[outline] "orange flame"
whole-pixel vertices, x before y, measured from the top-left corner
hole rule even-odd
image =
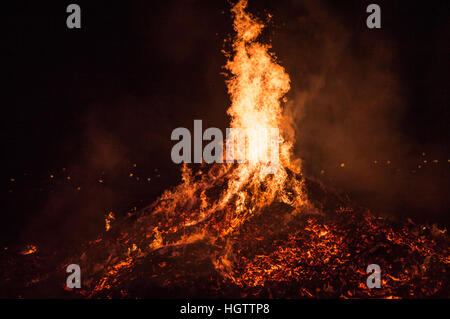
[[[231,128],[249,129],[257,133],[248,137],[248,151],[251,162],[256,162],[269,154],[269,143],[262,143],[258,140],[264,138],[272,128],[281,128],[282,110],[280,101],[290,88],[290,79],[284,68],[275,62],[274,54],[270,54],[271,45],[267,44],[262,44],[256,41],[265,25],[245,11],[247,4],[247,0],[241,0],[231,9],[234,16],[234,27],[236,34],[233,43],[234,58],[226,63],[226,69],[230,71],[232,77],[227,81],[228,89],[233,105],[226,111],[231,117]],[[292,143],[282,140],[281,147],[282,159],[286,165],[292,147]]]
[[[214,267],[227,278],[234,280],[231,276],[235,258],[233,247],[235,239],[245,222],[261,213],[264,208],[275,202],[283,202],[295,208],[291,214],[296,215],[309,204],[303,189],[303,181],[292,176],[288,171],[300,172],[299,165],[295,166],[290,162],[292,142],[280,137],[278,141],[280,164],[275,174],[267,174],[266,169],[269,164],[263,161],[271,156],[270,143],[264,141],[271,129],[278,129],[283,133],[283,121],[281,100],[290,88],[290,79],[283,67],[276,63],[275,57],[270,51],[270,45],[257,42],[257,38],[265,25],[245,11],[247,4],[247,0],[241,0],[232,9],[236,34],[233,43],[233,59],[228,61],[225,67],[231,73],[227,83],[232,103],[227,113],[231,116],[231,128],[250,130],[257,133],[247,135],[246,151],[250,160],[241,164],[225,163],[215,164],[207,171],[194,173],[185,164],[182,169],[182,183],[170,191],[165,191],[159,199],[147,209],[135,224],[120,240],[124,243],[133,243],[136,249],[127,251],[127,264],[131,264],[134,258],[140,258],[158,249],[173,246],[190,244],[200,241],[206,241],[219,248],[211,256]],[[94,292],[103,289],[107,283],[116,281],[110,276],[123,261],[119,259],[115,264],[109,266],[110,273],[95,287]]]

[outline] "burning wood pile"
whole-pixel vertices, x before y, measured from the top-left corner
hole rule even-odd
[[[318,183],[303,179],[300,175],[288,171],[289,181],[303,182],[312,206],[319,208],[297,212],[295,206],[278,197],[269,205],[263,207],[237,227],[233,228],[227,208],[220,210],[194,224],[188,221],[196,217],[204,202],[219,197],[227,182],[227,174],[214,178],[209,175],[207,184],[203,174],[197,174],[203,185],[209,185],[208,190],[198,189],[176,204],[180,214],[171,215],[164,197],[140,212],[113,223],[111,229],[63,262],[53,255],[42,255],[39,251],[17,257],[2,265],[3,288],[12,285],[17,294],[24,297],[80,297],[103,298],[221,297],[276,298],[364,298],[368,297],[387,298],[448,297],[449,238],[446,232],[435,226],[421,226],[411,221],[399,222],[375,216],[367,210],[357,207],[344,197],[329,191]],[[81,289],[64,290],[66,266],[77,261],[83,272]],[[366,285],[366,266],[376,263],[381,267],[381,289],[369,289]],[[239,202],[237,195],[232,201],[248,209],[251,199]],[[286,185],[286,193],[293,191]]]
[[[187,297],[251,297],[302,298],[306,297],[347,298],[375,297],[386,298],[425,297],[445,297],[449,296],[447,271],[450,260],[448,252],[449,238],[445,231],[434,226],[428,227],[415,224],[411,221],[401,223],[375,216],[367,210],[356,208],[346,199],[329,192],[318,183],[305,181],[309,196],[321,210],[297,212],[295,206],[285,203],[282,198],[277,198],[269,205],[261,209],[237,227],[232,229],[226,208],[194,225],[182,227],[183,220],[189,220],[189,216],[201,207],[203,191],[198,190],[191,198],[185,198],[185,204],[192,207],[185,209],[179,207],[182,213],[176,221],[161,209],[163,200],[142,211],[140,217],[133,217],[117,226],[119,230],[90,245],[80,258],[85,262],[82,269],[90,269],[89,283],[91,288],[82,291],[88,297]],[[380,265],[382,272],[382,289],[369,289],[366,285],[366,267],[374,263]],[[226,182],[223,176],[216,181],[203,198],[210,200],[218,195]],[[148,234],[147,228],[156,226],[152,236],[138,234]],[[289,179],[302,180],[299,175],[289,173]],[[247,210],[250,203],[244,201],[240,204]]]

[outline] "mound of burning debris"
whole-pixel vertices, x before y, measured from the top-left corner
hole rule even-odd
[[[92,297],[163,297],[259,297],[292,298],[310,297],[345,298],[372,297],[392,298],[401,297],[449,297],[447,272],[450,260],[448,252],[449,239],[446,233],[435,226],[429,227],[417,225],[412,222],[400,223],[377,217],[365,210],[338,206],[335,210],[325,209],[321,212],[294,216],[292,207],[281,203],[274,203],[259,215],[246,222],[232,239],[233,247],[227,246],[230,241],[210,243],[207,239],[177,246],[165,247],[155,251],[144,259],[134,258],[132,251],[129,258],[109,269],[115,275],[97,285]],[[366,266],[377,263],[382,269],[382,289],[368,289],[366,285]]]
[[[447,270],[450,260],[448,253],[448,237],[435,227],[429,228],[416,225],[410,223],[403,225],[373,216],[370,212],[358,211],[350,209],[339,209],[334,216],[309,216],[302,219],[301,225],[289,228],[288,232],[252,253],[243,246],[243,256],[235,268],[232,276],[236,284],[244,288],[248,295],[278,297],[339,297],[343,298],[376,297],[390,298],[401,297],[449,297]],[[382,289],[368,289],[366,285],[367,274],[366,267],[371,264],[377,264],[381,267],[382,281]]]
[[[112,231],[106,233],[97,240],[89,243],[76,258],[68,258],[62,263],[54,255],[45,256],[40,251],[5,259],[2,263],[2,294],[6,297],[89,297],[93,298],[240,297],[305,298],[309,297],[340,298],[378,297],[383,298],[448,297],[449,238],[447,233],[435,226],[429,227],[415,224],[411,221],[397,222],[375,216],[368,211],[355,206],[314,182],[307,181],[305,187],[315,208],[299,212],[281,200],[271,203],[234,230],[227,232],[227,236],[217,236],[222,228],[229,227],[226,214],[218,211],[193,225],[186,224],[190,211],[176,217],[158,210],[158,202],[139,213],[115,224]],[[71,263],[80,264],[82,271],[82,288],[71,291],[65,288],[65,267]],[[381,266],[382,289],[368,289],[366,267],[372,263]],[[208,190],[209,196],[216,196],[219,192],[216,185]],[[194,203],[190,213],[198,210]],[[195,196],[204,193],[197,189]],[[185,225],[177,228],[168,225]]]

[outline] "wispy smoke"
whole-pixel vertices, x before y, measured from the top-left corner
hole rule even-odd
[[[411,177],[419,153],[413,154],[414,143],[405,132],[408,125],[406,114],[409,100],[399,67],[400,56],[396,44],[396,40],[389,30],[372,31],[364,27],[365,12],[362,4],[360,17],[346,21],[345,15],[325,1],[291,1],[291,10],[280,9],[284,14],[275,21],[284,23],[277,30],[273,41],[274,49],[291,77],[292,87],[286,110],[286,117],[294,119],[296,131],[296,153],[303,161],[306,174],[317,177],[351,194],[356,199],[380,212],[401,213],[407,215],[415,211],[422,215],[431,210],[437,213],[445,209],[445,192],[447,181],[439,177],[439,173],[430,171],[426,175]]]

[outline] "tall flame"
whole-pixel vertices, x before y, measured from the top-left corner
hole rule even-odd
[[[283,67],[276,63],[274,55],[270,51],[270,45],[256,42],[265,25],[245,11],[247,4],[247,0],[240,0],[232,9],[236,34],[233,43],[233,58],[226,63],[226,69],[231,73],[227,83],[232,104],[227,113],[231,116],[231,128],[251,130],[257,133],[247,136],[246,148],[251,160],[243,163],[217,163],[205,171],[193,172],[185,164],[182,171],[182,183],[170,191],[166,191],[156,202],[144,210],[135,223],[121,233],[121,241],[129,244],[125,259],[122,247],[115,249],[119,262],[109,267],[106,275],[97,281],[93,294],[114,284],[118,268],[128,267],[134,262],[134,258],[142,258],[156,250],[166,247],[190,244],[200,241],[206,241],[216,248],[211,254],[212,262],[218,272],[222,273],[225,278],[235,281],[232,275],[233,264],[236,257],[233,247],[242,225],[259,214],[273,203],[284,203],[293,208],[292,215],[296,214],[306,207],[308,203],[303,188],[303,182],[290,173],[300,171],[289,162],[293,142],[279,138],[280,152],[280,164],[275,174],[266,174],[267,163],[261,160],[272,151],[267,143],[261,143],[265,132],[275,129],[282,131],[282,113],[281,100],[290,88],[290,79]]]
[[[274,56],[269,53],[270,45],[257,42],[258,37],[265,25],[246,11],[247,0],[241,0],[231,9],[234,16],[234,28],[236,35],[233,42],[234,58],[226,63],[226,69],[230,71],[232,76],[227,82],[228,90],[232,100],[232,104],[227,113],[231,116],[231,127],[247,129],[259,133],[248,137],[248,150],[249,156],[255,163],[255,154],[268,157],[270,143],[263,143],[257,140],[265,137],[271,128],[281,128],[282,110],[280,101],[290,88],[290,79],[284,68],[276,62]],[[286,164],[293,143],[282,141],[281,146],[282,161]]]

